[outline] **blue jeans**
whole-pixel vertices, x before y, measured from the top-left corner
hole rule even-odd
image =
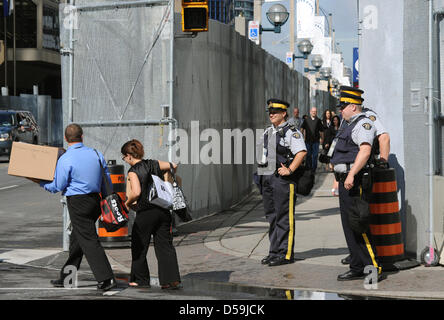
[[[312,143],[306,143],[307,151],[307,156],[306,163],[314,172],[317,168],[318,156],[319,151],[319,147],[320,143],[319,142],[316,142]]]

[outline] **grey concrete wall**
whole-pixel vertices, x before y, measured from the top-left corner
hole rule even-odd
[[[406,144],[404,145],[405,153],[406,193],[408,223],[408,231],[412,234],[407,243],[408,249],[418,254],[429,243],[429,208],[428,165],[429,153],[428,146],[429,140],[427,122],[427,113],[428,109],[425,101],[428,85],[428,2],[416,0],[406,0],[404,6],[404,71],[403,75],[404,97],[404,112],[403,117],[405,125],[404,133]],[[420,103],[416,103],[414,94],[418,95]],[[416,230],[416,240],[413,234]]]
[[[362,35],[359,43],[360,55],[360,86],[364,91],[365,105],[374,109],[380,116],[391,137],[391,152],[389,163],[396,168],[402,219],[406,251],[418,257],[425,246],[429,245],[429,192],[428,167],[429,159],[427,118],[428,72],[428,54],[429,50],[428,39],[428,2],[419,0],[395,0],[391,1],[377,0],[359,0]],[[434,226],[435,233],[443,233],[442,216],[443,212],[435,210],[435,221],[442,221]],[[442,183],[435,182],[437,192],[442,193]],[[435,208],[441,208],[442,204],[436,203]],[[437,145],[442,145],[442,141],[437,141]],[[439,68],[438,63],[433,68]]]

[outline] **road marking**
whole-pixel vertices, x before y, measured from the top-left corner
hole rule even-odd
[[[0,259],[11,264],[22,265],[35,260],[41,259],[45,257],[53,255],[62,252],[59,250],[51,250],[29,249],[14,249],[0,248],[6,252],[0,253]]]
[[[13,186],[0,187],[0,190],[4,190],[14,188],[19,186],[17,185],[11,185]]]
[[[98,289],[92,288],[50,288],[44,287],[46,288],[0,288],[0,290],[91,290],[89,291],[93,290],[95,291]]]

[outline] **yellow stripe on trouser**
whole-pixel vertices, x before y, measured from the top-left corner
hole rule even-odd
[[[292,300],[291,291],[290,290],[286,290],[285,292],[286,294],[287,300]]]
[[[288,239],[288,248],[286,256],[287,261],[291,258],[293,241],[294,235],[294,188],[294,184],[290,184],[290,189],[289,210],[289,227],[290,227]]]
[[[379,267],[375,259],[375,255],[374,254],[371,246],[367,236],[366,233],[363,233],[362,235],[366,244],[367,249],[369,253],[373,264],[375,268],[377,268],[379,275],[381,272],[381,267]]]

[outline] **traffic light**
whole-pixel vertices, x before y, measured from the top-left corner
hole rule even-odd
[[[201,32],[208,31],[208,0],[182,0],[182,32]]]

